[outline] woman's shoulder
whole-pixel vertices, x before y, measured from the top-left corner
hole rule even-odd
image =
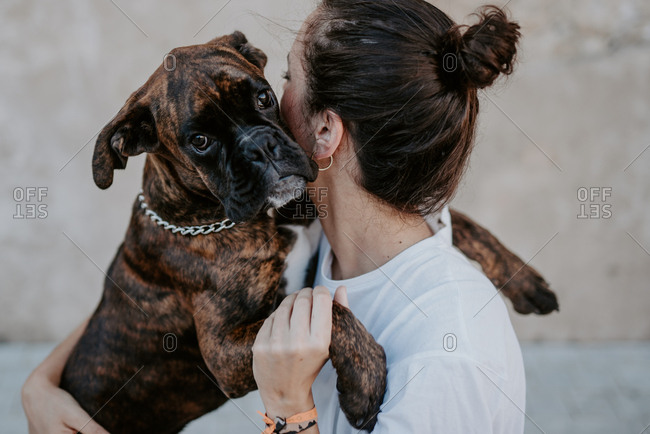
[[[389,365],[407,361],[451,356],[472,361],[501,375],[506,375],[512,357],[520,357],[520,350],[504,302],[491,282],[460,253],[450,246],[439,245],[431,249],[420,252],[387,278],[385,283],[378,288],[374,300],[366,300],[369,304],[360,318],[376,339],[385,348]]]

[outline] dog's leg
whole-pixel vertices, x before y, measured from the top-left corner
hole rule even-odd
[[[333,306],[332,337],[330,348],[330,358],[338,376],[337,386],[341,407],[351,424],[359,429],[371,430],[374,426],[386,388],[386,361],[383,349],[373,338],[348,309],[335,302]],[[252,346],[264,320],[227,330],[228,320],[223,321],[223,312],[231,308],[224,306],[225,300],[214,297],[195,314],[195,321],[199,345],[205,361],[221,391],[230,398],[240,397],[257,388],[252,371]]]
[[[210,370],[219,389],[229,398],[237,398],[257,389],[252,370],[252,347],[258,332],[264,322],[263,318],[251,324],[232,326],[248,316],[244,314],[224,317],[224,312],[236,311],[225,299],[211,300],[202,306],[198,305],[194,318],[200,350],[206,364]]]
[[[360,430],[372,431],[376,422],[380,407],[383,401],[386,388],[386,358],[383,348],[374,339],[352,312],[338,303],[333,302],[332,333],[330,348],[330,358],[337,373],[337,389],[339,393],[340,406],[352,426]]]
[[[521,259],[500,243],[494,235],[460,212],[451,210],[453,244],[458,248],[469,258],[479,263],[487,277],[492,281],[496,288],[501,290],[505,296],[511,300],[516,311],[523,314],[535,313],[540,314],[547,314],[555,310],[559,310],[555,294],[549,289],[549,285],[535,269],[525,263]]]

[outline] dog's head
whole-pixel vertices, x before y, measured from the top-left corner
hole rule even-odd
[[[102,190],[113,184],[113,170],[126,168],[127,158],[144,152],[153,154],[170,162],[176,173],[169,177],[195,192],[212,195],[223,205],[228,217],[237,223],[252,218],[266,206],[279,207],[295,197],[304,187],[307,181],[314,181],[318,167],[282,129],[277,98],[263,75],[267,59],[262,51],[250,45],[240,31],[200,45],[177,48],[171,51],[164,62],[141,88],[131,95],[124,106],[98,136],[93,157],[93,179]]]

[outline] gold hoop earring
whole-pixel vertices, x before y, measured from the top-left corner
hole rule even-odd
[[[334,156],[330,155],[330,161],[327,167],[323,168],[318,167],[320,168],[318,170],[322,172],[328,170],[333,164],[333,157]]]

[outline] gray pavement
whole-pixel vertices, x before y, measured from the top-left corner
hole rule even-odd
[[[526,368],[527,386],[526,433],[616,434],[621,433],[650,434],[650,342],[618,342],[598,344],[578,344],[528,343],[522,345]],[[20,387],[29,373],[52,349],[53,344],[0,343],[0,434],[28,433],[20,401]],[[182,432],[187,434],[212,433],[243,433],[260,434],[263,425],[255,410],[262,409],[261,402],[255,393],[234,401],[191,424]]]

